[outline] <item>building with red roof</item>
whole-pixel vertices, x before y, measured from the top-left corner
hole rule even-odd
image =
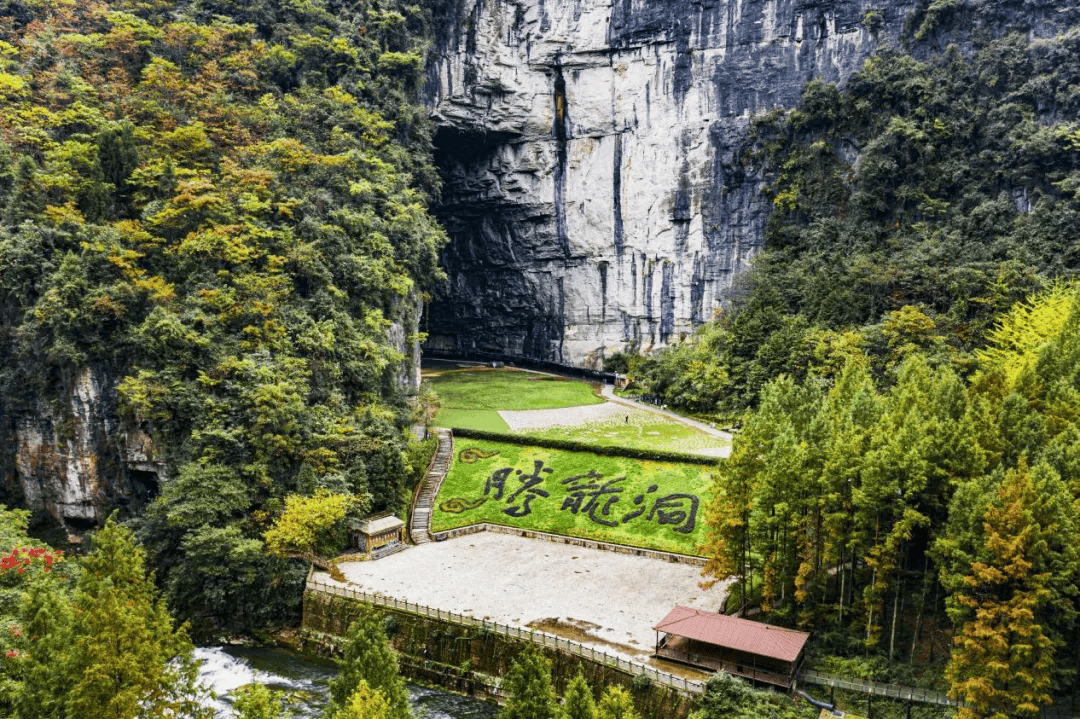
[[[758,622],[677,605],[666,617],[653,627],[657,631],[656,657],[671,660],[714,671],[720,671],[790,689],[804,659],[804,649],[809,633],[763,624]]]

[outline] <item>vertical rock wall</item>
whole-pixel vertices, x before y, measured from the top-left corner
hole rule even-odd
[[[606,354],[636,343],[642,350],[675,341],[711,316],[761,243],[768,209],[756,168],[744,165],[741,150],[753,115],[796,103],[807,80],[841,81],[858,68],[879,42],[898,32],[915,3],[850,0],[448,0],[440,21],[440,41],[429,69],[429,101],[437,123],[436,158],[446,180],[439,214],[452,239],[443,256],[450,282],[431,306],[425,327],[430,348],[453,351],[482,350],[596,367]],[[881,14],[885,30],[875,39],[861,22],[871,6]]]
[[[87,367],[61,376],[53,398],[36,397],[27,408],[12,415],[0,416],[10,448],[5,457],[0,478],[0,502],[48,512],[72,536],[101,522],[105,508],[123,506],[138,509],[155,496],[165,471],[150,435],[140,429],[121,426],[116,409],[116,377],[103,368]]]

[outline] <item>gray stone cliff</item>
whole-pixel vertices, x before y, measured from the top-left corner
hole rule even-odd
[[[155,447],[150,433],[141,428],[124,426],[117,413],[116,374],[103,367],[87,367],[76,371],[61,373],[52,398],[36,397],[31,405],[12,415],[5,416],[5,408],[0,408],[0,424],[4,429],[4,443],[7,450],[0,459],[0,503],[44,511],[75,540],[79,532],[100,523],[107,508],[126,507],[136,511],[155,495],[160,481],[165,478],[165,466]]]
[[[815,77],[842,83],[882,42],[893,42],[918,3],[898,0],[447,0],[429,70],[428,100],[437,125],[436,158],[446,183],[438,213],[452,239],[442,256],[450,281],[430,307],[425,326],[429,350],[484,351],[597,367],[606,354],[635,345],[642,351],[675,341],[711,316],[761,243],[770,203],[761,195],[760,169],[744,165],[741,151],[753,115],[796,105],[804,84]],[[871,32],[863,18],[875,7],[881,28]]]

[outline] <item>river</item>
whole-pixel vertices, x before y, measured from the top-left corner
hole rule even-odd
[[[200,647],[195,650],[195,658],[203,661],[199,672],[200,682],[217,696],[207,701],[214,707],[218,719],[231,719],[234,715],[232,709],[232,691],[257,681],[286,694],[287,706],[297,718],[317,718],[323,716],[328,697],[328,682],[337,673],[333,661],[272,648],[226,647]],[[409,692],[414,708],[421,710],[425,719],[494,719],[498,712],[495,705],[433,689],[409,685]]]

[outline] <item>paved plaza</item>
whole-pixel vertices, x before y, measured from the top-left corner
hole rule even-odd
[[[726,592],[720,584],[705,592],[697,586],[701,580],[699,567],[508,535],[485,532],[413,547],[373,562],[341,563],[341,568],[351,588],[514,626],[539,628],[636,661],[644,661],[653,650],[655,634],[651,627],[677,604],[716,611]],[[327,574],[317,574],[318,581],[336,585]],[[555,619],[560,629],[550,628]]]

